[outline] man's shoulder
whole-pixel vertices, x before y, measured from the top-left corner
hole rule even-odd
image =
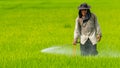
[[[91,13],[91,17],[94,19],[96,19],[97,18],[95,14],[93,13]]]
[[[96,14],[92,13],[91,12],[91,16],[96,17]]]

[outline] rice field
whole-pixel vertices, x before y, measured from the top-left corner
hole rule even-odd
[[[33,0],[35,1],[29,0],[1,0],[0,3],[0,68],[119,68],[120,64],[120,48],[119,44],[120,40],[120,35],[119,29],[120,31],[120,23],[119,25],[120,19],[120,9],[119,0],[111,0],[107,1],[103,0],[96,1],[98,0],[82,0],[84,1],[76,0],[73,1],[65,0],[58,1],[54,0]],[[91,7],[91,11],[97,16],[99,23],[101,27],[103,37],[102,38],[101,42],[98,43],[98,49],[99,55],[97,56],[89,56],[85,57],[79,55],[79,43],[77,46],[77,55],[75,56],[72,55],[73,46],[72,45],[73,38],[73,34],[75,22],[76,16],[77,18],[78,12],[77,8],[82,2],[87,2]],[[63,47],[63,49],[56,49],[56,54],[55,52],[49,53],[45,53],[41,51],[44,49],[49,48],[52,47]]]

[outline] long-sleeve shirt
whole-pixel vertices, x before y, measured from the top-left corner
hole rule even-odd
[[[97,35],[103,36],[102,35],[99,24],[98,23],[96,16],[92,13],[91,12],[91,17],[90,18],[87,22],[83,22],[83,19],[78,17],[77,16],[76,21],[74,33],[74,40],[77,40],[79,37],[80,39],[81,44],[84,44],[88,39],[89,38],[93,45],[96,44],[97,44],[96,34]]]

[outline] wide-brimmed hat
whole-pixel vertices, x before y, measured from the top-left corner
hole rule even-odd
[[[86,3],[82,3],[78,8],[79,10],[86,9],[90,9],[90,6]]]

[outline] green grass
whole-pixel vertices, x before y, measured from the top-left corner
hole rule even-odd
[[[98,1],[86,0],[86,2],[90,4],[92,8],[91,7],[91,11],[97,15],[99,23],[101,27],[103,36],[101,41],[98,45],[99,56],[84,57],[80,56],[72,57],[74,56],[62,55],[50,54],[42,53],[39,51],[45,48],[50,47],[54,45],[58,45],[71,44],[72,47],[73,35],[74,27],[75,23],[75,19],[77,16],[78,11],[77,8],[78,7],[80,3],[85,2],[77,0],[71,1],[66,0],[62,1],[50,0],[45,1],[43,0],[39,1],[35,0],[33,1],[25,0],[27,1],[19,0],[10,0],[12,1],[7,0],[5,1],[0,1],[0,68],[118,68],[120,63],[120,56],[119,51],[120,53],[120,48],[119,44],[120,38],[119,32],[120,28],[119,21],[120,23],[120,16],[119,12],[120,12],[119,6],[120,8],[119,1],[115,0],[107,1],[102,0]],[[110,54],[109,56],[105,54]]]

